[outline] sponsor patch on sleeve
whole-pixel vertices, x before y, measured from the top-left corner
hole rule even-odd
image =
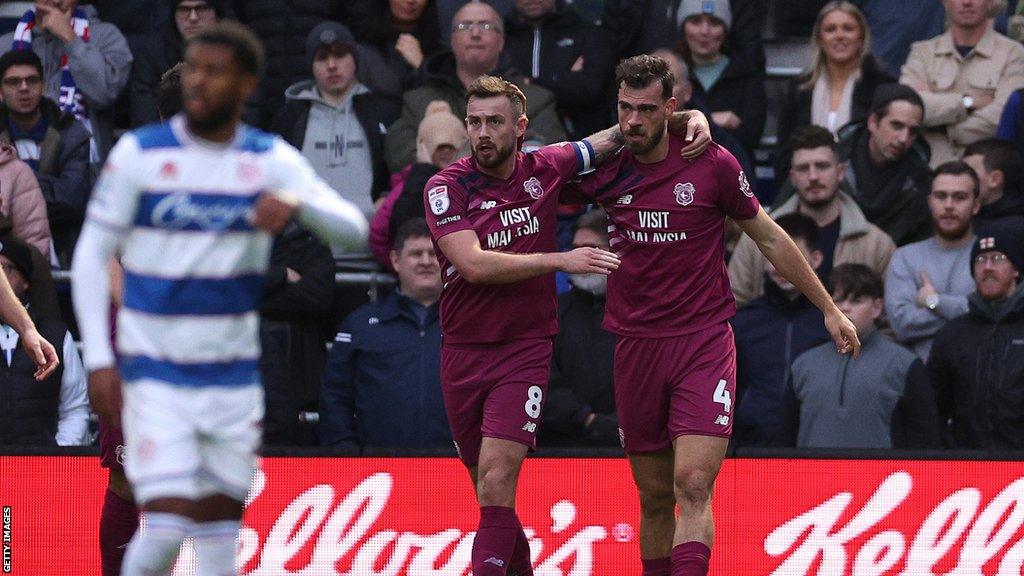
[[[446,185],[441,185],[433,188],[428,191],[428,200],[432,213],[436,216],[440,216],[447,212],[450,206],[450,202],[448,194],[448,190]]]

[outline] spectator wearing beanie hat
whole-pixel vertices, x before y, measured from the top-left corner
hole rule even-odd
[[[1024,264],[1024,231],[1013,221],[1006,220],[991,224],[977,237],[972,248],[970,264],[977,291],[970,295],[968,313],[952,320],[937,333],[928,364],[929,374],[935,389],[940,421],[949,423],[944,433],[944,442],[948,447],[1017,450],[1024,448],[1024,396],[1020,392],[1024,387],[1024,283],[1020,282]]]
[[[0,434],[5,444],[26,446],[83,445],[87,440],[89,413],[85,372],[73,340],[66,326],[55,318],[41,317],[33,307],[29,294],[37,271],[30,248],[19,240],[11,236],[2,236],[0,240],[0,263],[15,295],[28,307],[39,332],[50,342],[58,343],[61,363],[55,371],[42,381],[34,379],[35,365],[19,345],[19,335],[7,324],[0,325],[0,362],[6,369],[0,371],[0,385],[5,392],[0,400]]]
[[[677,13],[680,34],[675,49],[688,65],[695,98],[706,104],[710,111],[710,120],[740,141],[748,155],[759,144],[766,119],[766,98],[764,86],[764,70],[757,59],[734,51],[726,40],[733,20],[729,0],[683,0]]]
[[[183,60],[186,41],[224,17],[223,0],[167,0],[170,16],[158,32],[149,36],[144,46],[136,56],[133,65],[130,89],[131,116],[132,126],[136,127],[160,121],[157,104],[157,89],[163,74]]]
[[[311,163],[318,174],[333,188],[361,208],[368,219],[372,218],[376,202],[388,188],[388,173],[384,158],[384,139],[389,125],[397,119],[400,112],[400,102],[393,98],[374,94],[358,80],[359,48],[348,28],[336,22],[326,21],[316,26],[307,37],[306,54],[313,78],[295,83],[285,91],[286,104],[275,117],[270,128],[301,151]]]
[[[435,100],[428,105],[424,119],[420,123],[417,133],[417,161],[408,165],[392,177],[392,189],[371,222],[370,241],[371,251],[378,260],[387,267],[391,266],[389,254],[396,231],[402,223],[411,218],[424,216],[422,193],[427,180],[436,173],[467,153],[468,136],[463,121],[456,117],[447,103],[441,100]]]

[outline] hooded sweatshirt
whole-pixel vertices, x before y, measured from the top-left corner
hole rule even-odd
[[[373,164],[366,135],[353,109],[353,96],[370,92],[367,87],[358,83],[349,90],[340,106],[335,107],[321,97],[312,79],[291,85],[285,92],[286,100],[309,101],[310,108],[305,137],[301,147],[302,154],[308,159],[318,174],[344,198],[356,204],[370,220],[373,213]]]

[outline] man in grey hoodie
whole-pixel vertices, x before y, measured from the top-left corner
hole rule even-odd
[[[84,120],[92,135],[92,164],[96,166],[102,163],[113,144],[113,105],[128,81],[132,62],[132,55],[126,40],[116,26],[100,21],[94,6],[78,6],[78,0],[36,0],[34,10],[34,25],[30,33],[30,48],[42,59],[44,71],[44,96],[59,103],[62,90],[67,90],[67,81],[62,82],[62,59],[65,54],[75,89],[81,94],[85,110]],[[0,36],[0,54],[14,49],[16,31]],[[87,35],[76,30],[73,19],[77,9],[88,20]]]
[[[386,127],[399,117],[401,103],[396,99],[374,94],[357,80],[360,49],[348,28],[336,22],[327,21],[316,26],[307,37],[306,51],[313,78],[293,84],[285,92],[287,103],[274,118],[271,129],[301,151],[321,177],[345,198],[358,206],[368,218],[372,217],[376,201],[388,188],[388,174],[383,151]]]

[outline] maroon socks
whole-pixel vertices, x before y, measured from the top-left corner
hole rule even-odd
[[[707,576],[709,568],[709,562],[711,551],[709,547],[701,542],[692,541],[677,545],[672,549],[671,560],[672,567],[670,576]]]
[[[483,506],[481,510],[481,516],[472,551],[472,566],[474,576],[505,576],[517,547],[517,540],[522,531],[519,521],[513,508],[498,506]]]
[[[100,522],[100,530],[99,534],[103,576],[116,576],[120,574],[122,561],[128,544],[138,527],[139,521],[139,515],[133,503],[123,499],[108,488],[105,493]]]

